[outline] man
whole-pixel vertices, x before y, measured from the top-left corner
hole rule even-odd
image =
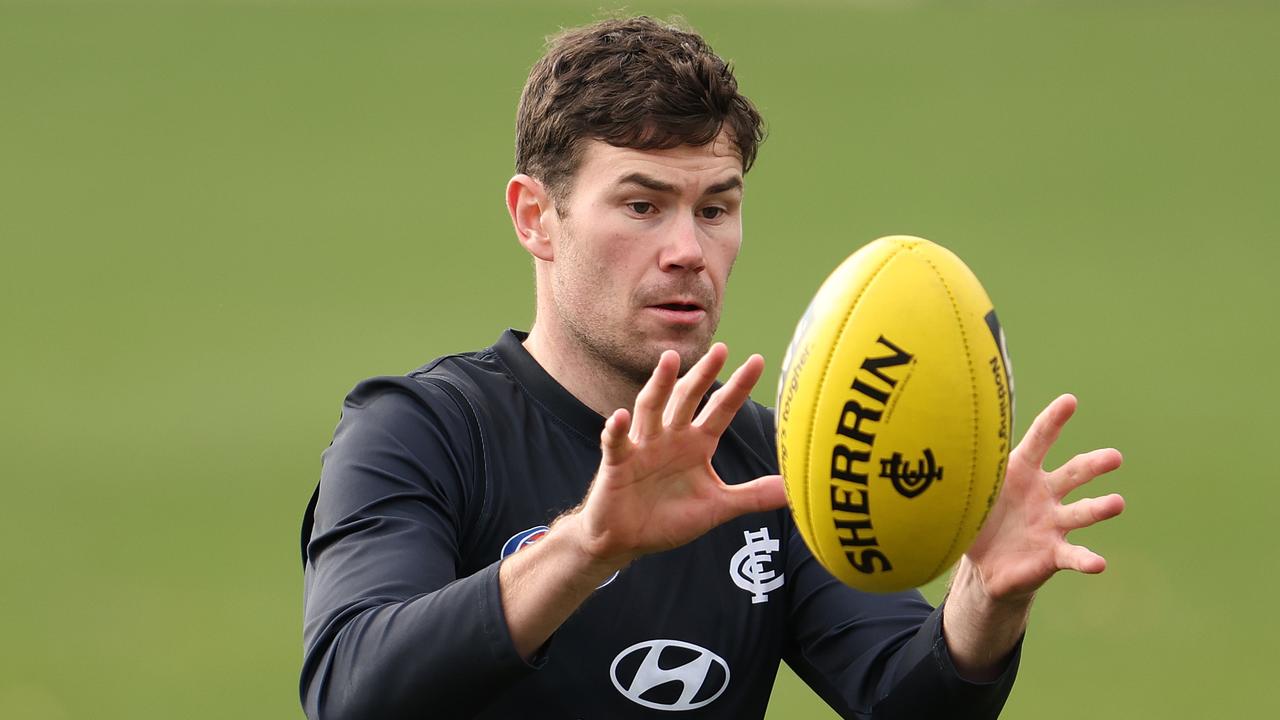
[[[696,35],[644,18],[603,22],[562,34],[530,73],[517,117],[517,172],[505,195],[518,240],[534,259],[537,315],[528,335],[510,330],[486,350],[437,359],[405,377],[367,380],[349,395],[303,530],[306,598],[302,702],[310,717],[588,718],[653,717],[665,711],[710,718],[761,718],[781,659],[845,717],[995,717],[1011,688],[1032,595],[1059,568],[1100,573],[1104,559],[1065,541],[1065,532],[1119,514],[1124,502],[1116,495],[1061,505],[1065,493],[1121,463],[1114,449],[1086,454],[1047,474],[1040,463],[1076,404],[1069,395],[1050,404],[1013,455],[1004,489],[980,536],[955,571],[948,599],[934,610],[916,592],[870,596],[841,585],[816,563],[794,529],[777,471],[772,414],[747,398],[764,367],[754,354],[717,387],[728,352],[714,337],[727,279],[740,246],[743,181],[761,137],[761,117],[738,91],[731,71]],[[732,570],[737,557],[754,557],[763,569],[756,584],[739,583]]]

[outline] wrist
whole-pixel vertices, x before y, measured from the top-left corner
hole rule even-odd
[[[967,555],[963,555],[952,576],[947,592],[948,604],[954,602],[965,607],[966,611],[972,614],[975,621],[991,618],[1005,619],[1018,616],[1025,617],[1029,610],[1035,595],[1034,591],[1021,594],[1003,594],[993,593],[979,567]]]
[[[562,516],[552,524],[549,538],[553,535],[564,543],[571,565],[577,573],[587,580],[594,580],[598,583],[618,572],[628,564],[631,559],[607,552],[601,548],[584,526],[581,507]]]
[[[571,514],[558,519],[541,539],[502,560],[498,575],[503,612],[516,652],[528,661],[567,618],[617,571],[617,567],[601,560],[584,551],[577,518]]]
[[[945,602],[943,617],[943,635],[953,663],[962,677],[972,681],[982,682],[994,680],[1004,671],[1011,653],[1025,631],[1034,593],[1009,597],[996,597],[988,592],[980,571],[968,557],[963,557],[955,572]]]

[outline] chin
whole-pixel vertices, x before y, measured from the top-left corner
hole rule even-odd
[[[648,364],[651,372],[662,352],[669,349],[677,352],[680,357],[680,368],[679,373],[682,377],[694,364],[706,354],[712,343],[712,334],[707,332],[683,333],[676,337],[660,340],[653,343],[653,349],[650,354],[650,360]]]
[[[680,354],[680,364],[679,375],[682,376],[690,370],[696,362],[704,356],[710,347],[710,341],[700,343],[696,348],[685,348],[677,347],[673,348]]]
[[[680,356],[680,375],[686,373],[710,348],[715,329],[708,325],[681,328],[663,327],[645,327],[643,323],[634,323],[626,330],[601,333],[575,333],[586,349],[598,359],[641,386],[650,378],[660,356],[666,350],[675,350]]]

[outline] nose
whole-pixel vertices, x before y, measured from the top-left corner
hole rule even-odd
[[[697,273],[705,269],[705,258],[699,230],[691,214],[681,217],[671,228],[659,258],[660,268],[666,272],[685,270]]]

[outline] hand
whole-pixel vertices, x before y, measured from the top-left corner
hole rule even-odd
[[[582,504],[553,523],[545,538],[503,560],[498,573],[504,614],[516,651],[527,660],[609,575],[640,555],[678,547],[730,519],[749,512],[773,510],[786,505],[781,476],[773,475],[729,487],[721,481],[710,463],[720,439],[763,371],[763,358],[753,354],[711,397],[695,420],[693,414],[725,363],[727,348],[717,343],[678,381],[679,356],[673,351],[664,352],[646,385],[637,396],[634,415],[620,408],[607,419],[601,438],[603,460]]]
[[[1078,455],[1053,471],[1042,469],[1046,455],[1078,405],[1075,396],[1063,395],[1054,400],[1035,420],[1022,441],[1012,453],[1002,490],[984,526],[966,554],[988,599],[996,602],[1027,600],[1058,570],[1069,569],[1092,575],[1104,571],[1107,561],[1100,555],[1066,540],[1067,533],[1119,515],[1124,510],[1124,500],[1119,494],[1083,499],[1063,506],[1062,499],[1074,489],[1120,466],[1123,458],[1116,449],[1102,449]]]
[[[984,525],[954,573],[943,616],[943,630],[953,662],[962,676],[974,681],[992,681],[1004,670],[1009,654],[1024,631],[1032,599],[1036,591],[1059,570],[1070,569],[1090,574],[1102,572],[1107,564],[1102,556],[1067,541],[1066,533],[1121,514],[1125,500],[1118,494],[1080,500],[1064,506],[1061,501],[1067,494],[1096,477],[1119,467],[1123,458],[1115,449],[1104,449],[1078,455],[1054,471],[1043,470],[1044,458],[1076,408],[1076,399],[1068,394],[1055,399],[1035,420],[1021,444],[1012,452],[1002,490]]]
[[[641,555],[682,546],[713,528],[741,514],[777,509],[787,504],[780,475],[771,475],[737,485],[725,485],[710,464],[720,438],[762,374],[763,358],[753,354],[708,401],[695,420],[694,412],[727,360],[727,347],[718,342],[678,381],[679,355],[673,351],[663,352],[652,375],[636,399],[634,416],[625,409],[616,410],[607,420],[601,438],[603,461],[576,518],[583,549],[594,559],[619,567]]]

